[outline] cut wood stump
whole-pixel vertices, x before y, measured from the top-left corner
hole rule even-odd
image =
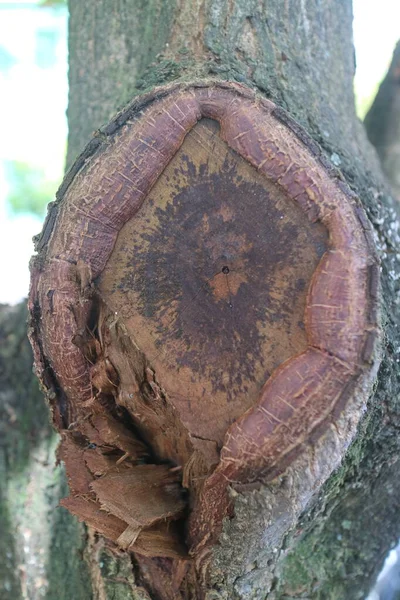
[[[369,226],[360,204],[308,136],[283,110],[239,84],[210,82],[161,88],[133,102],[93,139],[66,177],[37,244],[38,255],[33,258],[30,300],[31,332],[36,370],[47,392],[55,425],[62,434],[60,456],[65,462],[72,495],[61,503],[122,549],[131,551],[148,561],[155,557],[191,560],[192,579],[199,564],[218,541],[224,519],[235,516],[231,490],[263,485],[283,472],[308,446],[320,438],[350,404],[364,404],[378,367],[378,266]]]

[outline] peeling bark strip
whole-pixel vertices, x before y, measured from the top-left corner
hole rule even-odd
[[[359,408],[370,388],[378,365],[377,289],[379,274],[370,228],[360,204],[304,131],[280,109],[240,84],[213,83],[163,88],[134,102],[94,139],[66,177],[37,245],[40,254],[33,259],[30,299],[31,335],[37,373],[48,391],[55,424],[62,433],[61,455],[66,464],[72,494],[62,505],[122,547],[147,556],[182,557],[185,553],[179,521],[186,519],[185,541],[194,556],[218,539],[223,518],[232,514],[228,488],[269,481],[285,470],[307,446],[323,435],[352,401]],[[187,319],[189,309],[207,300],[210,308],[197,328],[198,308]],[[198,270],[199,287],[189,289],[190,302],[184,304],[185,284]],[[221,336],[208,347],[207,342],[219,327],[233,346],[220,348]],[[204,262],[198,249],[204,241],[210,262]],[[270,246],[265,245],[277,222],[278,231]],[[180,483],[189,490],[189,505],[183,496]],[[177,296],[177,273],[185,276]],[[232,316],[236,301],[241,310],[235,322]],[[220,358],[233,361],[224,371]],[[243,331],[236,322],[247,323]]]

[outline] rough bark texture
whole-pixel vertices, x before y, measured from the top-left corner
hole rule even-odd
[[[349,1],[295,2],[270,1],[261,6],[258,2],[151,2],[80,2],[70,1],[70,126],[69,163],[83,147],[90,133],[100,127],[132,95],[176,79],[185,81],[211,76],[244,82],[255,87],[287,110],[322,147],[326,155],[341,171],[362,201],[375,230],[375,238],[382,261],[382,293],[385,330],[385,351],[376,389],[356,437],[341,466],[309,504],[300,520],[291,492],[303,485],[306,498],[308,478],[302,471],[292,471],[272,485],[257,491],[238,493],[235,499],[235,519],[226,523],[212,568],[213,587],[206,600],[233,599],[296,598],[345,599],[362,598],[371,585],[387,550],[400,534],[399,505],[400,484],[398,454],[399,407],[399,269],[396,248],[399,243],[397,206],[385,190],[378,163],[355,116],[352,88],[354,64],[351,37],[351,7]],[[90,564],[94,598],[149,598],[144,588],[151,589],[151,565],[147,577],[139,576],[128,557],[114,558],[102,541],[89,534],[85,552]],[[91,598],[91,593],[83,582],[74,597]],[[259,538],[266,522],[270,524],[267,538]],[[66,554],[54,552],[61,565]],[[334,435],[330,452],[338,453]],[[63,590],[63,575],[60,570],[59,587]],[[157,590],[150,595],[159,598]],[[61,536],[55,527],[54,536]]]
[[[397,198],[400,199],[400,94],[400,41],[394,51],[392,61],[387,74],[380,86],[374,101],[365,119],[365,125],[369,139],[376,149],[381,162],[384,173],[392,186]]]
[[[27,312],[25,304],[14,307],[0,306],[0,530],[0,597],[5,600],[69,599],[73,597],[83,600],[91,597],[91,586],[86,563],[81,560],[85,544],[82,527],[67,513],[58,507],[59,497],[65,493],[65,483],[60,469],[55,469],[55,453],[57,441],[50,426],[48,410],[32,370],[32,353],[26,334]]]
[[[20,307],[15,309],[4,306],[0,306],[0,379],[1,383],[0,426],[1,435],[0,458],[0,527],[2,534],[0,540],[0,554],[1,558],[0,583],[1,596],[8,600],[12,598],[22,598],[22,592],[18,565],[21,558],[15,535],[15,515],[11,511],[17,507],[12,501],[9,487],[14,474],[24,469],[32,446],[36,443],[35,438],[43,427],[40,416],[47,423],[46,409],[43,404],[38,387],[31,374],[32,356],[26,337],[26,310]],[[39,406],[39,414],[37,419],[34,411],[36,402]]]

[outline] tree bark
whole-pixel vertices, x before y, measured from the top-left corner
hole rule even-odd
[[[385,331],[385,347],[377,384],[357,433],[341,465],[323,486],[310,491],[308,504],[302,515],[291,494],[304,474],[294,472],[258,490],[236,493],[234,519],[226,523],[212,562],[210,584],[206,599],[362,598],[372,584],[389,546],[400,536],[398,453],[399,403],[399,365],[398,254],[398,208],[386,188],[378,163],[355,114],[352,84],[354,65],[351,26],[351,4],[347,0],[300,3],[271,1],[262,5],[245,1],[173,2],[90,2],[84,4],[70,0],[70,99],[68,113],[70,128],[68,163],[81,151],[91,133],[103,125],[117,109],[135,95],[153,90],[153,86],[176,81],[185,82],[208,78],[236,81],[252,86],[286,110],[322,148],[324,153],[341,171],[362,202],[375,231],[375,239],[382,262],[382,308]],[[116,598],[162,598],[162,590],[154,588],[151,562],[146,573],[128,554],[117,558],[103,541],[90,533],[80,541],[90,565],[92,593],[83,584],[75,597]],[[66,571],[59,573],[59,590],[65,586]],[[59,559],[65,550],[54,550]],[[53,534],[62,539],[56,527]]]
[[[400,153],[399,149],[400,129],[399,120],[400,110],[400,42],[398,42],[394,51],[391,64],[387,73],[379,88],[378,92],[370,109],[365,118],[365,125],[369,139],[376,149],[381,162],[384,173],[391,185],[398,200],[400,197],[400,178],[399,173]]]
[[[27,312],[26,303],[14,307],[0,306],[0,429],[1,433],[0,460],[1,483],[0,488],[0,595],[3,600],[32,600],[75,597],[84,600],[92,596],[87,564],[81,560],[85,545],[84,528],[68,513],[58,507],[59,500],[65,493],[65,480],[61,469],[56,467],[55,453],[58,441],[50,424],[48,409],[32,369],[32,353],[26,334]]]
[[[399,373],[398,352],[398,264],[394,249],[398,241],[398,207],[387,192],[378,164],[355,114],[353,93],[354,55],[351,26],[352,14],[350,1],[301,3],[272,1],[263,4],[237,0],[233,3],[215,0],[208,2],[153,2],[146,6],[138,2],[102,3],[87,7],[71,0],[70,41],[70,159],[84,145],[87,134],[109,119],[114,111],[134,95],[171,81],[185,81],[212,76],[252,85],[288,111],[322,147],[325,153],[342,172],[362,201],[375,230],[382,261],[382,294],[387,344],[375,393],[341,468],[330,478],[298,523],[288,517],[286,526],[277,528],[277,535],[249,558],[243,546],[244,530],[260,527],[257,514],[268,515],[269,490],[261,494],[242,495],[236,507],[237,518],[226,529],[217,556],[213,598],[274,598],[297,597],[328,598],[362,598],[372,584],[388,548],[399,537],[398,464]]]

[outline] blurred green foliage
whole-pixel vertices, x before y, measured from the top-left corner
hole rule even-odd
[[[5,165],[6,175],[10,188],[7,198],[7,202],[13,214],[30,213],[43,218],[47,204],[54,199],[55,194],[60,182],[52,180],[48,180],[43,169],[21,161],[7,161]]]

